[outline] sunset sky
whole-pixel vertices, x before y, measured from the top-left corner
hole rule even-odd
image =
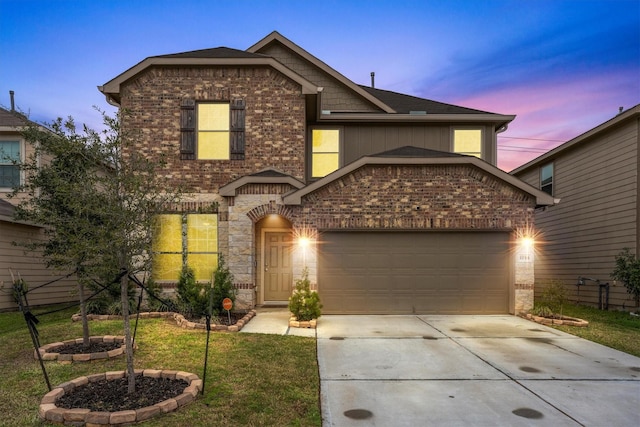
[[[73,116],[78,122],[99,128],[100,118],[93,105],[113,113],[97,87],[149,56],[222,46],[244,50],[275,30],[356,83],[370,85],[370,72],[375,71],[377,88],[503,114],[514,114],[518,117],[499,138],[499,167],[508,171],[615,116],[620,106],[627,110],[640,102],[640,0],[448,0],[396,1],[210,0],[103,0],[0,0],[0,106],[10,107],[9,91],[14,89],[17,107],[37,122],[49,122],[60,116]]]

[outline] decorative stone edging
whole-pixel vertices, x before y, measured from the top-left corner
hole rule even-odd
[[[309,321],[298,321],[295,316],[292,316],[289,321],[289,325],[290,327],[303,328],[309,328],[316,329],[317,325],[317,319],[313,319]]]
[[[134,410],[126,410],[114,412],[99,412],[84,408],[75,408],[69,409],[57,407],[55,403],[64,394],[73,392],[76,387],[92,382],[103,380],[115,380],[126,376],[125,371],[115,371],[80,377],[59,385],[43,397],[39,409],[39,418],[53,423],[78,426],[90,425],[111,426],[127,425],[144,421],[161,414],[171,412],[193,401],[202,389],[202,380],[195,374],[181,371],[146,369],[144,370],[135,370],[136,375],[141,374],[146,377],[175,379],[188,381],[189,385],[184,389],[183,393],[175,397],[158,403],[154,405]]]
[[[581,319],[564,316],[560,319],[551,318],[538,316],[528,313],[522,316],[537,323],[548,325],[565,325],[570,326],[585,327],[589,325],[588,321]]]
[[[212,325],[212,330],[217,331],[237,332],[241,330],[245,324],[249,322],[256,314],[256,310],[250,310],[244,317],[240,319],[233,325]],[[190,329],[195,329],[206,330],[206,324],[197,322],[193,322],[188,320],[182,315],[178,313],[172,313],[175,315],[173,317],[178,325],[183,328]]]
[[[204,323],[188,321],[182,314],[174,312],[144,312],[140,314],[140,318],[173,318],[180,327],[187,329],[195,329],[206,330],[206,326]],[[236,322],[236,324],[228,326],[226,325],[212,325],[212,330],[217,331],[237,332],[256,315],[256,310],[250,310],[244,317]],[[118,320],[122,319],[122,316],[116,315],[102,315],[90,314],[86,316],[90,320]],[[76,314],[72,316],[72,321],[81,321],[81,315]]]
[[[37,349],[43,360],[47,361],[56,360],[62,362],[87,362],[95,360],[101,360],[114,358],[123,354],[126,351],[125,336],[95,336],[89,337],[90,343],[121,343],[120,347],[107,351],[92,353],[63,354],[55,351],[67,345],[82,344],[84,339],[80,338],[47,344]],[[34,350],[34,358],[38,360],[38,354]]]

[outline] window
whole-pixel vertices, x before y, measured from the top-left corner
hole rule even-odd
[[[468,155],[482,158],[482,130],[478,129],[454,129],[453,134],[453,152],[460,154]]]
[[[312,129],[312,136],[311,172],[311,178],[321,178],[338,169],[340,161],[340,131],[337,129]]]
[[[241,99],[235,99],[229,102],[198,102],[187,99],[181,103],[181,141],[180,146],[181,160],[243,160],[245,155],[245,101]]]
[[[203,160],[226,160],[230,158],[229,132],[230,131],[229,120],[229,103],[201,103],[197,105],[197,158]]]
[[[540,189],[550,195],[553,195],[553,182],[554,168],[553,163],[549,163],[549,164],[542,166],[540,170]]]
[[[154,280],[160,280],[177,281],[183,265],[188,265],[194,270],[196,281],[211,281],[218,262],[217,214],[165,214],[157,216],[154,225],[152,275]]]
[[[16,162],[21,161],[20,145],[20,141],[0,141],[0,188],[12,188],[20,184],[20,167]]]

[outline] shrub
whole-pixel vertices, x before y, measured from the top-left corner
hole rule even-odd
[[[222,306],[222,302],[225,298],[229,298],[235,302],[235,290],[233,284],[233,276],[225,264],[224,257],[220,255],[218,263],[218,267],[214,274],[214,285],[212,289],[210,282],[202,283],[197,283],[193,269],[185,265],[181,272],[177,286],[178,302],[180,312],[187,317],[192,318],[198,318],[205,317],[209,311],[210,297],[212,308],[212,316],[217,316],[223,311]]]
[[[635,254],[632,254],[628,248],[626,248],[615,257],[615,266],[614,270],[611,274],[612,278],[623,282],[629,294],[633,295],[636,307],[640,307],[640,261],[636,258]]]
[[[320,318],[322,305],[317,292],[310,290],[310,282],[308,278],[308,270],[306,267],[303,271],[302,278],[296,280],[293,294],[289,299],[289,309],[298,321],[307,321]]]
[[[182,314],[189,318],[199,318],[205,316],[208,312],[210,283],[197,283],[194,272],[192,268],[188,266],[183,266],[179,276],[177,287],[179,310]]]
[[[567,302],[566,289],[561,281],[556,280],[552,280],[547,282],[543,290],[540,301],[535,306],[532,312],[537,315],[545,317],[550,317],[557,316],[562,318],[563,305]]]
[[[225,298],[230,298],[234,303],[236,296],[235,289],[233,285],[233,276],[229,270],[225,263],[224,257],[220,254],[218,262],[218,267],[214,274],[214,281],[212,301],[212,315],[215,316],[219,315],[223,310],[222,303]]]

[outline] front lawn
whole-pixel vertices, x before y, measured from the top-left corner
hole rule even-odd
[[[244,425],[267,426],[321,426],[319,403],[319,381],[315,339],[291,336],[212,332],[204,394],[199,396],[197,400],[173,413],[163,415],[143,424],[147,426],[233,426]],[[41,398],[48,390],[38,362],[33,357],[33,347],[22,313],[0,313],[0,426],[46,426],[38,419],[38,408]],[[203,372],[206,332],[181,329],[170,320],[143,319],[138,326],[137,339],[138,349],[135,354],[135,368],[172,369],[196,373],[202,378]],[[85,363],[63,364],[56,362],[45,362],[52,386],[84,375],[125,369],[124,356],[115,359]],[[73,310],[64,311],[39,317],[38,329],[41,344],[82,337],[81,324],[70,320]],[[122,321],[91,321],[91,335],[122,335]],[[33,310],[36,315],[45,310]]]
[[[563,331],[604,345],[636,356],[640,357],[640,317],[630,315],[628,312],[616,311],[604,311],[591,307],[568,304],[565,304],[563,308],[563,315],[580,318],[588,321],[589,325],[585,327],[559,326],[552,326],[555,328]]]

